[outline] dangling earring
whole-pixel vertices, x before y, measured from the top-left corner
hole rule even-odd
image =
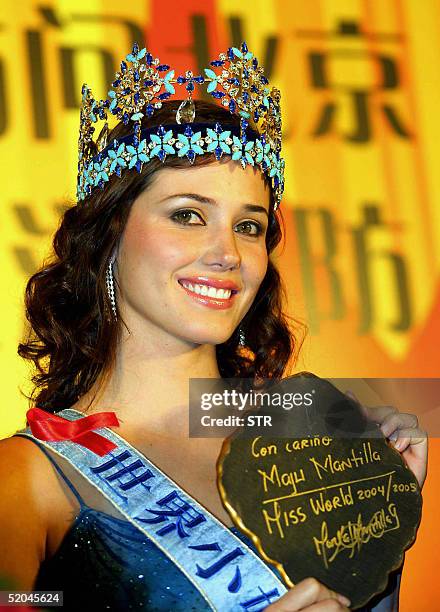
[[[107,291],[111,305],[111,307],[115,320],[117,320],[117,315],[115,297],[114,289],[113,268],[114,256],[112,256],[109,262],[107,267],[105,277],[106,275],[106,283]]]
[[[245,334],[242,328],[240,326],[239,331],[239,346],[245,346],[246,344],[246,339]]]

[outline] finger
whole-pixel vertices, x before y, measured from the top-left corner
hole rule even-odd
[[[361,406],[361,403],[355,395],[351,390],[347,390],[345,391],[345,395],[346,395],[356,403]]]
[[[266,609],[267,612],[291,612],[296,611],[320,601],[331,599],[336,600],[344,605],[349,605],[349,600],[343,596],[331,590],[314,578],[306,578],[300,582],[276,602]]]
[[[387,415],[380,423],[380,428],[382,432],[385,437],[389,437],[397,430],[417,428],[418,426],[418,419],[416,415],[408,413],[395,412]]]
[[[398,410],[393,406],[383,405],[385,406],[366,406],[367,415],[369,419],[379,424],[383,422],[387,418],[392,415],[398,414]]]
[[[388,415],[398,412],[394,406],[368,406],[361,403],[353,393],[352,391],[348,390],[344,393],[357,404],[364,414],[368,419],[378,423],[382,422]]]
[[[423,487],[427,473],[428,439],[426,432],[418,429],[416,430],[407,430],[403,432],[403,437],[398,439],[395,445],[396,451],[400,453],[407,466],[414,474],[421,488]]]
[[[369,418],[368,411],[368,407],[363,405],[354,394],[352,391],[348,390],[345,393],[351,400],[355,402],[360,409],[362,413],[363,413],[365,417]]]
[[[420,445],[420,449],[426,445],[427,446],[427,433],[419,428],[404,428],[398,430],[397,433],[398,434],[396,439],[391,441],[394,447],[401,452],[410,446],[414,447],[412,450],[416,451],[416,445]],[[424,447],[423,450],[424,453]]]

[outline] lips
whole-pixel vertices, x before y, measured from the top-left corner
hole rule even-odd
[[[238,290],[231,287],[237,287],[237,285],[230,281],[214,281],[222,286],[216,288],[213,284],[213,278],[206,282],[208,279],[204,278],[204,282],[201,282],[200,277],[181,278],[178,281],[183,290],[197,303],[205,307],[206,307],[218,310],[222,310],[230,308],[234,302]],[[185,286],[186,284],[190,284],[191,286],[202,285],[220,290],[230,291],[229,298],[205,295],[198,293]]]
[[[196,284],[205,285],[219,289],[223,289],[230,290],[234,293],[237,293],[240,289],[238,285],[235,282],[228,280],[215,279],[207,277],[198,276],[196,277],[184,277],[177,279],[180,284],[184,281],[192,284]]]

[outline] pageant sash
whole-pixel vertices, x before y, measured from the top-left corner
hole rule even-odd
[[[104,456],[99,456],[87,447],[69,440],[63,441],[49,441],[36,438],[28,427],[15,434],[31,437],[65,459],[108,499],[126,519],[157,545],[196,587],[213,611],[260,612],[286,592],[286,588],[271,569],[245,544],[226,527],[152,463],[116,433],[104,427],[96,431],[116,446]],[[65,409],[56,414],[72,421],[85,417],[75,409]]]

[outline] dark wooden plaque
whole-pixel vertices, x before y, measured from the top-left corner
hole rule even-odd
[[[276,420],[272,428],[257,429],[251,434],[243,428],[224,441],[218,464],[218,486],[223,503],[236,525],[250,537],[265,560],[275,565],[287,585],[291,587],[304,578],[313,576],[330,588],[347,596],[355,608],[365,605],[374,595],[383,591],[387,585],[389,573],[401,565],[404,551],[413,542],[421,515],[422,498],[417,480],[400,455],[385,439],[376,424],[366,420],[358,405],[327,381],[309,373],[304,372],[283,380],[269,391],[270,395],[288,392],[300,394],[311,393],[315,401],[310,405],[297,406],[293,410],[273,409],[263,411]]]

